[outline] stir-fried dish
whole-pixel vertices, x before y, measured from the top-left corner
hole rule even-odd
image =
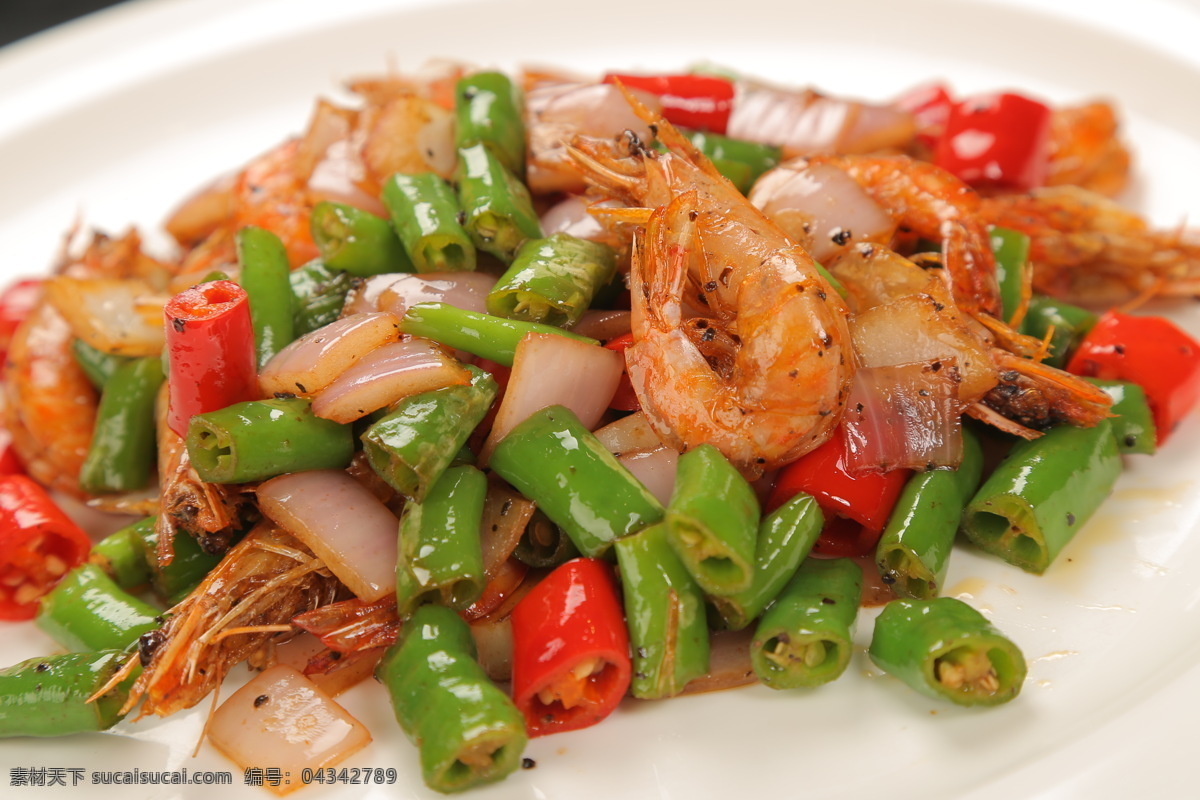
[[[262,671],[213,711],[204,735],[238,765],[320,773],[368,744],[371,734],[331,698],[372,674],[381,682],[433,788],[448,792],[499,779],[520,766],[526,740],[599,724],[627,698],[652,699],[758,682],[777,690],[822,686],[847,670],[860,604],[881,605],[868,655],[914,690],[961,705],[996,705],[1017,698],[1027,673],[1021,649],[968,604],[943,594],[955,541],[1037,574],[1047,570],[1112,489],[1127,456],[1153,454],[1200,399],[1200,345],[1166,319],[1136,311],[1145,300],[1200,293],[1200,252],[1190,231],[1156,230],[1114,201],[1131,169],[1114,110],[1102,101],[1057,109],[1015,92],[958,98],[939,84],[875,105],[713,72],[585,78],[532,70],[516,76],[443,64],[438,70],[354,81],[355,105],[319,101],[304,131],[190,197],[166,221],[178,252],[148,254],[136,232],[95,236],[45,277],[18,282],[0,297],[6,449],[0,459],[0,618],[33,621],[67,650],[0,670],[0,736],[57,736],[172,714],[203,702],[241,662]],[[95,543],[57,508],[47,489],[134,521]]]

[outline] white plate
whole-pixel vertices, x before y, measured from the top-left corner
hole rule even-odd
[[[50,263],[62,233],[76,217],[117,232],[130,222],[152,229],[186,192],[303,127],[314,95],[332,93],[342,78],[446,55],[504,67],[531,61],[598,71],[608,68],[676,68],[704,59],[778,79],[881,100],[930,77],[948,77],[960,92],[1015,86],[1063,103],[1103,94],[1121,103],[1138,156],[1137,179],[1127,198],[1162,225],[1177,224],[1200,209],[1193,178],[1200,173],[1200,58],[1193,51],[1200,14],[1168,0],[1132,4],[1072,1],[1041,11],[1033,0],[996,3],[860,0],[818,4],[748,0],[717,8],[684,0],[586,6],[554,0],[427,2],[154,0],[134,3],[0,51],[0,234],[4,271],[38,273]],[[1026,652],[1031,672],[1021,698],[1005,707],[981,712],[936,705],[875,671],[861,651],[843,679],[817,692],[776,693],[760,688],[655,703],[633,703],[591,730],[534,740],[526,751],[538,764],[473,797],[667,798],[769,796],[932,798],[1179,796],[1194,794],[1191,716],[1200,710],[1200,615],[1197,469],[1200,422],[1193,414],[1160,456],[1131,458],[1113,496],[1043,578],[1033,577],[965,551],[956,552],[947,585],[990,615]],[[119,725],[112,733],[59,740],[0,742],[0,786],[9,786],[14,768],[76,767],[89,770],[232,770],[234,785],[222,797],[267,797],[207,745],[190,758],[204,710],[165,720]],[[424,797],[414,749],[403,739],[377,686],[365,685],[342,697],[377,738],[346,767],[396,767],[401,777],[395,786],[310,787],[299,798]],[[54,645],[31,626],[8,626],[0,647],[2,664],[51,651]],[[206,787],[88,786],[86,796],[106,798],[212,797]],[[4,796],[78,796],[83,789],[8,789]],[[1195,333],[1200,316],[1190,307],[1171,312]],[[872,615],[863,613],[858,640],[868,642]]]

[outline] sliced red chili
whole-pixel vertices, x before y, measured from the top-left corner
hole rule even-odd
[[[1045,105],[1026,96],[1010,93],[974,96],[954,105],[951,109],[934,155],[934,163],[975,187],[1025,192],[1043,185],[1047,173],[1051,110]]]
[[[24,475],[0,475],[0,619],[11,620],[31,619],[35,615],[39,599],[50,591],[69,570],[85,561],[91,547],[91,539],[54,502],[40,485]]]
[[[688,74],[678,75],[635,75],[611,73],[604,77],[604,83],[613,83],[619,80],[625,86],[646,91],[658,96],[663,104],[663,116],[674,125],[710,131],[721,134],[725,133],[733,105],[735,90],[733,83],[725,79],[713,76]]]
[[[168,390],[169,394],[168,425],[182,437],[192,416],[259,397],[254,338],[246,292],[231,281],[219,280],[195,286],[172,297],[165,307],[166,343],[169,360]]]
[[[511,612],[513,639],[512,685],[514,702],[524,715],[530,737],[583,728],[599,722],[614,710],[628,689],[631,677],[628,635],[612,567],[596,559],[578,558],[559,566],[525,596]]]
[[[11,434],[6,428],[0,427],[0,475],[24,474],[25,470],[16,452]]]
[[[5,355],[16,329],[32,310],[41,298],[43,283],[43,279],[22,279],[10,285],[0,293],[0,359]]]
[[[917,139],[929,149],[935,148],[943,133],[954,102],[946,86],[940,82],[916,87],[894,101],[895,107],[913,114],[917,125]]]
[[[1200,343],[1170,321],[1158,316],[1131,315],[1110,310],[1103,315],[1076,348],[1066,368],[1073,374],[1104,379],[1129,381],[1142,387],[1154,416],[1158,443],[1162,444],[1200,400]]]
[[[774,488],[768,498],[765,509],[769,513],[801,491],[812,495],[825,514],[827,525],[815,550],[826,555],[858,555],[873,547],[886,524],[900,493],[911,474],[910,470],[852,473],[848,469],[844,438],[839,427],[826,443],[781,470]],[[851,527],[838,519],[853,521]]]
[[[620,378],[613,397],[609,404],[610,408],[621,411],[636,411],[640,409],[640,404],[627,372],[623,372]],[[628,347],[633,343],[633,336],[631,332],[614,338],[605,343],[606,348],[623,354]]]

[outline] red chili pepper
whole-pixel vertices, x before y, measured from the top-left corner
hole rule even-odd
[[[658,96],[663,104],[663,116],[671,123],[687,128],[703,129],[724,135],[733,105],[735,90],[732,82],[713,76],[685,74],[681,75],[647,76],[610,73],[605,76],[604,83],[613,83],[618,80],[627,87],[646,91]]]
[[[636,411],[640,409],[640,404],[627,372],[623,372],[620,378],[615,392],[609,404],[610,408],[621,411]],[[604,347],[623,354],[628,347],[633,344],[633,336],[631,332],[614,338],[605,343]]]
[[[1155,419],[1158,443],[1162,444],[1200,399],[1200,343],[1166,319],[1156,316],[1138,316],[1109,311],[1103,315],[1075,350],[1067,366],[1069,372],[1082,376],[1131,382],[1142,386]]]
[[[820,540],[825,546],[813,548],[825,555],[856,555],[870,550],[878,539],[904,486],[911,474],[910,470],[895,470],[882,473],[878,472],[852,473],[848,471],[844,440],[839,427],[826,443],[781,470],[765,507],[769,513],[801,491],[812,495],[826,516],[827,524]],[[861,526],[861,531],[834,521],[839,517],[846,518]]]
[[[27,620],[35,615],[39,599],[50,591],[69,570],[86,560],[91,547],[91,539],[53,501],[42,487],[26,476],[20,475],[0,475],[0,620]]]
[[[943,133],[954,102],[945,85],[937,82],[916,87],[895,100],[893,104],[896,108],[911,113],[915,119],[917,126],[917,139],[929,149],[935,148]]]
[[[598,723],[615,709],[628,689],[631,678],[628,636],[617,587],[611,568],[600,560],[579,557],[556,568],[519,602],[511,614],[513,640],[512,690],[514,702],[524,715],[530,737],[582,728]]]
[[[166,345],[169,358],[168,394],[169,398],[168,424],[179,436],[185,436],[191,416],[259,397],[254,339],[246,291],[231,281],[218,280],[195,286],[172,297],[165,307],[166,329]]]
[[[1043,185],[1047,173],[1051,110],[1044,104],[1018,94],[1000,93],[969,98],[953,106],[946,121],[945,130],[936,148],[934,163],[975,187],[1002,189],[1023,192]]]
[[[0,359],[5,355],[16,329],[36,305],[42,294],[43,279],[23,279],[8,286],[0,295]]]

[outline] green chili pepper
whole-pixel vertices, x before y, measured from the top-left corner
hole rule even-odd
[[[599,557],[619,538],[663,519],[664,509],[657,500],[580,422],[570,410],[562,406],[551,406],[536,412],[515,427],[496,445],[489,462],[491,469],[535,503],[550,519],[563,528],[582,554],[589,557]]]
[[[1065,366],[1072,351],[1097,321],[1098,317],[1090,311],[1044,296],[1034,296],[1020,327],[1020,332],[1043,340],[1051,329],[1050,354],[1043,362],[1061,369]]]
[[[122,649],[133,643],[141,635],[161,626],[160,612],[149,605],[122,590],[101,568],[93,564],[84,564],[70,571],[54,589],[42,599],[36,619],[37,626],[69,650],[78,652],[106,649]]]
[[[669,697],[680,693],[689,681],[706,674],[709,662],[709,643],[703,594],[668,543],[664,524],[656,524],[618,540],[614,546],[619,564],[627,624],[629,629],[633,671],[631,691],[635,697],[647,699]]]
[[[499,72],[479,72],[458,80],[455,92],[456,118],[456,147],[462,149],[481,143],[490,147],[506,168],[515,176],[524,177],[525,171],[526,137],[520,92],[508,76]]]
[[[516,250],[525,240],[539,238],[543,236],[539,219],[533,208],[529,191],[521,181],[512,174],[485,144],[481,143],[459,149],[457,170],[458,196],[465,220],[463,226],[478,249],[490,253],[506,263],[511,261]]]
[[[947,596],[928,600],[896,600],[887,604],[876,621],[869,654],[875,664],[923,694],[963,705],[995,705],[1009,701],[1019,694],[1027,671],[1025,659],[1017,646],[995,629],[983,615],[962,601]]]
[[[956,470],[934,470],[914,475],[909,479],[899,497],[876,548],[876,561],[883,579],[899,596],[926,599],[937,596],[944,582],[949,557],[965,507],[979,485],[982,469],[982,451],[978,440],[971,432],[963,430],[963,459]]]
[[[538,509],[535,509],[522,534],[521,538],[513,552],[513,556],[528,566],[539,569],[556,567],[579,555],[577,548],[563,529],[557,525]]]
[[[414,272],[414,267],[390,222],[350,205],[323,201],[314,206],[310,220],[311,233],[325,264],[334,269],[344,271],[358,277],[366,277],[387,273]]]
[[[401,332],[432,339],[452,348],[465,351],[505,366],[512,366],[517,344],[528,333],[543,333],[567,336],[591,344],[600,344],[594,339],[577,335],[553,326],[504,318],[462,310],[444,303],[418,303],[408,308],[401,322]]]
[[[997,226],[992,226],[989,233],[996,266],[996,277],[1000,290],[1003,320],[1012,319],[1021,302],[1026,270],[1030,269],[1028,258],[1030,245],[1030,238],[1023,233]]]
[[[388,210],[394,227],[417,272],[452,271],[474,271],[476,264],[476,251],[459,220],[461,211],[454,193],[444,181],[432,172],[409,175],[397,173],[385,182],[381,199]]]
[[[1153,454],[1157,448],[1157,431],[1152,412],[1149,407],[1144,389],[1136,384],[1129,382],[1084,378],[1089,382],[1099,387],[1112,398],[1111,412],[1116,416],[1110,419],[1119,452],[1126,453]]]
[[[782,151],[777,147],[729,137],[709,132],[690,130],[683,130],[684,134],[690,139],[693,145],[709,158],[721,173],[732,181],[742,193],[746,195],[760,175],[779,164],[782,158]]]
[[[679,558],[705,593],[711,596],[727,596],[750,588],[753,571],[760,510],[753,489],[717,448],[709,444],[703,444],[682,454],[679,459],[674,489],[665,517],[668,540]]]
[[[128,697],[128,684],[124,683],[91,702],[86,702],[108,682],[122,666],[125,656],[118,650],[105,650],[100,652],[70,653],[27,660],[0,671],[0,738],[23,737],[55,737],[84,732],[104,731],[121,719],[120,709]]]
[[[764,610],[788,582],[802,561],[810,552],[824,525],[824,517],[814,498],[801,492],[762,519],[758,530],[753,573],[750,586],[746,589],[725,597],[711,597],[710,601],[720,615],[726,628],[733,630],[743,629]]]
[[[410,739],[419,747],[424,783],[439,792],[455,792],[502,779],[518,767],[527,739],[524,717],[505,693],[492,684],[476,660],[475,644],[467,624],[453,611],[437,605],[422,605],[404,627],[400,642],[389,649],[379,664],[375,675],[388,688],[397,720]]]
[[[145,557],[140,537],[140,527],[149,520],[152,528],[155,517],[149,517],[144,520],[125,527],[107,536],[92,547],[88,562],[99,566],[121,589],[130,589],[147,583],[151,577],[150,566]]]
[[[133,359],[118,367],[105,385],[98,410],[92,441],[79,475],[80,486],[86,491],[93,493],[130,491],[144,487],[149,482],[156,454],[155,401],[164,377],[161,358],[155,357]]]
[[[497,316],[564,327],[574,325],[591,303],[599,289],[607,284],[616,272],[616,252],[606,245],[559,233],[543,239],[532,239],[521,245],[510,267],[489,292],[487,300],[488,312]]]
[[[1108,495],[1121,470],[1122,464],[1110,420],[1104,420],[1090,429],[1060,424],[1036,440],[1018,442],[968,504],[962,523],[964,533],[977,546],[1029,572],[1042,573]]]
[[[248,296],[259,366],[263,365],[294,339],[293,296],[289,279],[290,267],[284,245],[275,234],[257,227],[245,227],[238,232],[236,238],[238,258],[241,267],[240,284]]]
[[[293,295],[293,323],[295,336],[299,337],[318,329],[334,321],[339,317],[347,295],[352,287],[353,279],[348,273],[332,269],[320,260],[314,260],[291,272],[289,276],[289,282]]]
[[[202,480],[213,483],[243,483],[262,480],[289,472],[345,468],[355,452],[352,427],[315,416],[307,399],[291,397],[238,403],[219,410],[193,416],[188,425],[186,444],[190,461]]]
[[[396,593],[398,613],[401,619],[409,617],[415,608],[429,596],[440,600],[442,605],[459,610],[465,609],[479,598],[487,581],[484,573],[480,531],[487,481],[483,473],[472,466],[449,467],[432,486],[423,501],[406,503],[399,525],[398,542],[399,557],[396,573]]]
[[[102,391],[108,381],[119,367],[133,360],[131,357],[109,354],[92,347],[82,339],[76,338],[72,340],[72,352],[76,362],[96,389]]]
[[[838,678],[849,664],[853,647],[852,633],[858,610],[862,586],[862,569],[851,559],[808,559],[803,562],[785,588],[763,615],[750,647],[751,664],[758,678],[770,688],[783,689],[818,686]]]
[[[488,372],[467,364],[472,377],[468,385],[447,387],[407,397],[395,404],[390,412],[369,427],[361,438],[368,461],[375,472],[396,491],[419,502],[434,483],[457,457],[472,432],[484,418],[498,391],[498,385]]]

